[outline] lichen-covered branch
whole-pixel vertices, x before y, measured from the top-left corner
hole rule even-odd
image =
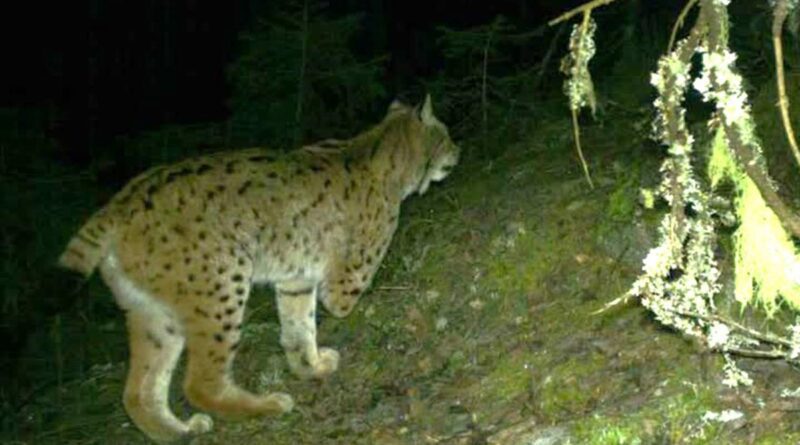
[[[630,294],[639,296],[643,305],[652,311],[659,321],[689,335],[704,338],[707,326],[701,319],[680,315],[686,313],[711,314],[714,308],[713,297],[719,289],[718,279],[719,273],[713,254],[714,232],[708,202],[708,197],[695,177],[691,164],[693,138],[687,127],[683,105],[685,94],[691,85],[690,68],[695,49],[705,34],[705,27],[696,24],[687,38],[678,43],[675,50],[661,58],[651,80],[660,95],[654,104],[658,112],[654,130],[657,138],[667,147],[669,156],[661,167],[663,178],[658,192],[670,204],[671,210],[662,220],[659,245],[650,251],[644,261],[643,273],[631,288]]]
[[[708,98],[716,103],[728,143],[748,176],[752,179],[767,204],[778,217],[786,230],[796,237],[800,237],[800,215],[796,214],[781,198],[767,172],[766,165],[755,135],[746,94],[743,89],[741,77],[731,68],[736,56],[728,50],[728,43],[726,0],[702,0],[701,5],[702,11],[710,11],[703,16],[711,15],[716,19],[706,20],[709,31],[703,49],[708,59],[703,65],[713,64],[712,71],[707,79],[708,85],[701,85],[699,89],[708,91]]]
[[[711,348],[722,352],[726,359],[724,383],[733,386],[753,383],[746,373],[738,369],[730,355],[787,360],[795,364],[800,354],[800,321],[788,329],[792,333],[786,337],[764,333],[718,315],[713,301],[720,289],[718,268],[713,253],[716,242],[709,194],[695,177],[691,162],[693,139],[686,126],[684,100],[688,88],[692,86],[717,107],[713,124],[722,128],[717,140],[725,140],[721,147],[746,147],[745,152],[724,165],[728,171],[760,174],[774,194],[755,135],[747,97],[741,88],[742,80],[731,68],[736,56],[727,50],[727,0],[699,0],[700,11],[688,37],[678,43],[674,50],[662,57],[651,80],[659,94],[654,104],[657,110],[655,129],[656,136],[667,149],[669,155],[662,165],[662,181],[657,192],[670,204],[670,212],[662,219],[659,244],[649,252],[644,261],[643,273],[632,286],[627,296],[636,296],[663,323],[685,334],[699,338]],[[737,288],[741,281],[752,290],[754,283],[782,291],[790,288],[768,280],[760,281],[759,273],[745,273],[740,281],[737,267]],[[692,57],[698,53],[702,54],[702,70],[700,78],[692,79],[690,71]],[[776,236],[777,243],[768,246],[785,245],[783,237]],[[770,263],[769,267],[782,268]]]

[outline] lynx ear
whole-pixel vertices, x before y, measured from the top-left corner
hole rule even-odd
[[[422,123],[429,126],[434,124],[437,121],[433,113],[431,99],[430,94],[427,94],[424,102],[419,112],[419,116]]]

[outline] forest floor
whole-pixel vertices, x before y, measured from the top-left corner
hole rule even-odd
[[[638,188],[657,184],[661,150],[630,129],[587,127],[583,142],[596,188],[589,189],[575,157],[567,119],[537,122],[536,134],[488,162],[468,154],[452,176],[423,196],[410,198],[404,206],[400,227],[374,285],[351,316],[341,320],[321,315],[319,343],[341,351],[340,370],[325,381],[300,381],[289,373],[278,340],[278,324],[271,292],[263,288],[250,299],[243,341],[235,366],[237,379],[253,391],[288,391],[296,400],[296,410],[281,417],[235,422],[216,419],[213,432],[190,440],[192,445],[233,444],[476,444],[504,445],[611,444],[800,444],[800,373],[779,362],[740,361],[756,383],[750,388],[733,389],[723,385],[722,357],[660,325],[636,301],[596,316],[592,313],[627,290],[641,269],[641,259],[655,242],[659,212],[638,208]],[[88,290],[109,320],[96,325],[71,312],[60,316],[58,326],[40,335],[60,343],[56,357],[39,357],[33,340],[25,354],[50,371],[50,381],[21,404],[2,442],[25,444],[144,444],[149,442],[128,420],[121,402],[127,355],[124,325],[103,285],[95,279]],[[182,418],[193,412],[180,391],[180,368],[171,393],[171,404]],[[738,411],[742,416],[723,422],[718,415]],[[80,341],[81,353],[68,345]]]

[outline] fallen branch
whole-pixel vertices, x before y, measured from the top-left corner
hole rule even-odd
[[[743,325],[729,318],[714,314],[710,315],[704,315],[697,313],[681,311],[666,308],[664,309],[677,315],[699,319],[708,322],[712,322],[721,323],[744,333],[755,339],[765,343],[782,346],[789,348],[792,346],[790,341],[784,338],[770,334],[763,333]]]
[[[728,345],[712,348],[722,352],[750,358],[773,359],[781,359],[793,364],[800,364],[800,360],[791,358],[792,348],[791,341],[781,337],[761,332],[743,325],[731,319],[717,315],[705,315],[697,313],[676,310],[664,307],[664,310],[673,314],[691,319],[695,319],[704,321],[708,323],[719,323],[738,331],[744,334],[746,338],[757,340],[763,343],[773,345],[774,349],[757,349]]]
[[[409,286],[380,286],[375,289],[381,291],[403,291],[412,290],[413,288]]]

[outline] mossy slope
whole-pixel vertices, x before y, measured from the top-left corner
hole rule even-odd
[[[286,417],[235,422],[218,421],[213,433],[193,439],[192,444],[488,444],[557,443],[568,444],[793,443],[800,441],[800,422],[786,410],[790,400],[776,396],[797,376],[779,367],[750,369],[768,376],[769,386],[734,392],[721,386],[719,357],[702,353],[699,347],[660,327],[635,303],[600,316],[591,313],[626,290],[638,272],[640,261],[652,241],[654,215],[641,210],[635,202],[639,185],[651,185],[657,177],[659,151],[625,128],[587,129],[584,142],[598,189],[590,190],[583,180],[562,120],[540,122],[536,135],[505,150],[503,157],[485,162],[466,158],[450,180],[405,205],[399,231],[375,284],[351,318],[340,320],[324,317],[320,322],[320,342],[338,348],[342,354],[341,370],[326,382],[301,382],[289,375],[277,341],[278,329],[272,297],[266,290],[252,297],[244,341],[236,366],[239,379],[252,389],[288,391],[296,397],[297,409]],[[124,333],[120,321],[106,325],[101,338],[72,337],[70,341],[114,343],[108,364],[86,369],[83,374],[35,396],[18,415],[13,437],[22,443],[135,444],[148,442],[129,422],[120,403],[125,366]],[[704,414],[728,409],[743,411],[745,420],[725,423],[704,420]],[[190,410],[175,384],[173,406],[184,415]],[[95,298],[108,298],[99,286]]]

